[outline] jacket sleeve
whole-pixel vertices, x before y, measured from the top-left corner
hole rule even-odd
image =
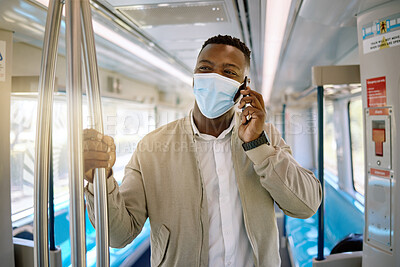
[[[299,218],[307,218],[312,216],[317,211],[322,199],[322,190],[319,181],[312,172],[300,166],[293,157],[290,147],[285,143],[277,129],[271,124],[265,124],[265,130],[271,141],[271,146],[264,144],[253,149],[246,151],[247,155],[254,164],[254,168],[256,172],[260,177],[262,186],[268,191],[277,204],[283,211],[287,215]]]
[[[134,153],[129,163],[125,168],[125,175],[122,183],[119,187],[113,176],[112,176],[107,179],[108,201],[109,220],[110,246],[120,248],[125,246],[131,242],[141,231],[144,224],[148,216],[147,211],[145,194],[142,177],[140,170],[137,163],[136,153]],[[89,183],[85,189],[85,193],[87,202],[87,207],[89,218],[93,226],[95,220],[94,207],[93,184]]]

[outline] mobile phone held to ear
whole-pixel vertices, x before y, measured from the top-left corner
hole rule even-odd
[[[244,82],[240,85],[239,90],[240,91],[246,89],[247,85],[247,76],[245,76]]]
[[[247,87],[247,76],[246,76],[243,83],[240,87],[239,90],[245,90]],[[251,115],[247,115],[246,118],[246,122],[243,124],[247,124],[251,118]],[[243,113],[244,109],[251,105],[250,103],[246,103],[243,107],[242,110]],[[247,97],[249,95],[243,95],[243,97]]]

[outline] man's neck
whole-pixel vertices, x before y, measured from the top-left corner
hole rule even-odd
[[[215,137],[217,137],[225,130],[230,126],[234,114],[234,110],[233,108],[226,113],[219,117],[214,119],[210,119],[204,116],[199,109],[196,102],[193,111],[193,116],[194,122],[200,133],[211,135]]]

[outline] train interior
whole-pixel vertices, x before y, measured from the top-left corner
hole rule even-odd
[[[235,36],[247,44],[251,51],[250,87],[263,94],[267,112],[267,121],[275,125],[291,148],[295,159],[304,167],[313,171],[323,184],[324,202],[317,214],[305,220],[286,216],[276,207],[276,215],[280,233],[280,247],[282,266],[400,266],[400,183],[397,178],[399,142],[397,127],[400,123],[400,0],[281,0],[91,0],[90,4],[98,68],[104,133],[113,137],[116,144],[117,159],[113,169],[116,180],[122,182],[125,167],[140,140],[148,133],[165,124],[188,115],[194,104],[193,86],[193,71],[201,46],[208,38],[219,34]],[[2,266],[34,266],[35,252],[35,167],[39,121],[40,85],[43,78],[44,53],[48,52],[45,41],[46,33],[51,31],[49,17],[52,0],[2,0],[0,12],[0,103],[1,140],[0,153],[0,228],[2,237],[0,241]],[[52,99],[50,168],[52,199],[49,209],[54,230],[49,231],[50,248],[59,252],[50,256],[51,266],[71,266],[70,199],[68,152],[68,96],[69,84],[67,73],[70,69],[68,55],[67,15],[64,11],[59,22],[59,35],[55,34],[57,59],[54,68],[54,93]],[[141,233],[132,243],[121,249],[109,248],[109,266],[149,266],[150,226],[148,220]],[[99,266],[96,242],[96,232],[85,213],[86,266]],[[83,68],[82,128],[94,127],[90,117],[90,96],[88,92],[88,70]],[[72,0],[59,1],[67,6]]]

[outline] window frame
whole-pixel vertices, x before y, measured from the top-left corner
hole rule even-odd
[[[358,96],[349,99],[347,105],[348,122],[349,128],[348,126],[349,132],[349,137],[350,143],[349,145],[350,149],[349,154],[350,152],[351,165],[350,163],[351,169],[351,174],[352,188],[355,196],[360,202],[364,203],[365,190],[364,189],[364,194],[363,194],[356,189],[355,184],[354,170],[353,161],[353,143],[351,121],[350,107],[352,102],[360,100],[362,105],[362,97]],[[364,163],[362,167],[364,170],[364,177],[365,175],[365,157],[364,159]],[[364,120],[362,116],[362,121],[361,123],[364,130]],[[363,135],[363,149],[365,149],[364,144],[364,132]],[[361,112],[363,115],[363,107],[361,106],[362,110]],[[365,151],[364,150],[364,154],[363,157],[365,155]],[[365,189],[365,184],[364,183],[364,187]]]
[[[325,98],[324,103],[324,117],[323,121],[324,131],[324,171],[328,171],[333,176],[337,178],[334,182],[338,184],[340,183],[339,170],[339,163],[337,151],[338,149],[336,134],[335,130],[336,126],[334,118],[335,110],[335,105],[334,100],[326,100]],[[336,170],[333,170],[335,169],[329,167],[325,164],[328,160],[325,153],[326,153],[325,145],[326,143],[325,132],[326,134],[326,127],[327,123],[326,122],[327,108],[327,101],[329,106],[330,104],[332,108],[332,114],[333,118],[332,122],[333,126],[333,140],[335,143],[335,154]]]

